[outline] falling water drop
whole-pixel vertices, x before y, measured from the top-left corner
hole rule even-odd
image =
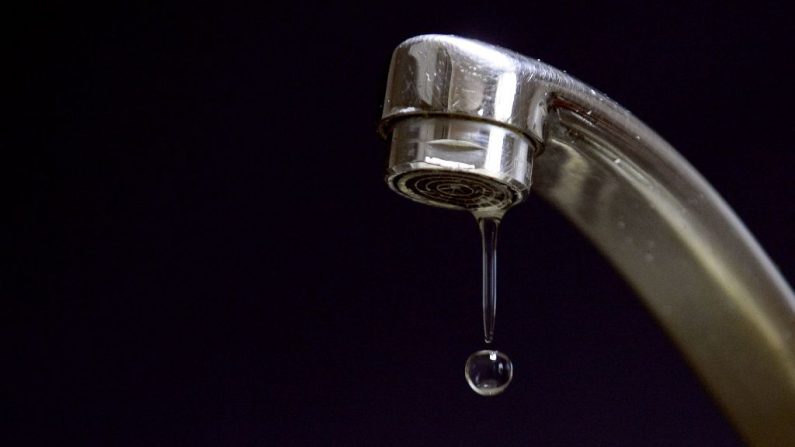
[[[497,235],[501,216],[492,216],[488,217],[476,216],[480,230],[482,242],[483,276],[482,289],[482,301],[484,340],[488,345],[493,342],[496,311],[496,257]],[[482,396],[493,396],[499,394],[505,390],[512,379],[513,371],[513,366],[507,355],[495,350],[481,350],[470,355],[465,364],[465,376],[468,383],[475,392]]]
[[[466,361],[465,370],[465,376],[468,383],[473,390],[478,394],[484,396],[493,396],[501,393],[508,387],[513,375],[513,367],[509,358],[502,352],[491,350],[482,350],[472,354]]]

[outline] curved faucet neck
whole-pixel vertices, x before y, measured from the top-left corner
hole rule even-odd
[[[741,433],[754,445],[784,445],[795,439],[795,295],[767,256],[733,212],[703,178],[661,137],[604,95],[552,67],[501,48],[458,37],[431,35],[409,39],[394,51],[380,129],[385,136],[406,120],[426,121],[439,117],[472,123],[473,127],[495,126],[532,141],[539,151],[513,152],[511,164],[527,162],[534,173],[533,189],[570,219],[624,275],[684,353]],[[480,134],[476,131],[457,140],[459,147]],[[462,173],[462,166],[439,166],[432,168]],[[446,154],[452,163],[460,159],[460,151]],[[489,172],[473,172],[493,179],[506,180]],[[409,163],[403,167],[413,170],[418,165]]]

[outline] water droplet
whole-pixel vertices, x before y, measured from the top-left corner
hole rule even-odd
[[[478,394],[482,396],[493,396],[502,393],[507,387],[512,380],[513,372],[513,367],[509,358],[504,353],[493,350],[482,350],[474,353],[467,359],[465,366],[465,376],[468,383],[473,390]]]
[[[617,158],[613,160],[613,163],[617,165],[621,164],[621,159]]]
[[[638,134],[637,136],[636,134],[635,139],[639,141],[641,138]]]
[[[470,355],[465,364],[465,376],[468,383],[475,392],[483,396],[492,396],[503,392],[513,377],[513,366],[508,356],[496,350],[481,350]],[[475,215],[481,232],[483,263],[483,311],[484,339],[486,343],[491,343],[493,339],[496,310],[496,254],[497,234],[502,212],[488,216],[481,216]]]

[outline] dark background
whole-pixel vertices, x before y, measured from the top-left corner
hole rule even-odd
[[[420,206],[395,196],[382,182],[388,146],[375,135],[390,53],[401,40],[422,33],[450,33],[487,41],[544,60],[607,93],[666,138],[713,184],[758,238],[789,281],[795,279],[792,114],[795,46],[790,15],[755,1],[734,9],[722,3],[685,6],[515,2],[472,5],[429,2],[348,5],[264,4],[254,7],[185,5],[90,8],[65,5],[10,16],[23,30],[9,38],[13,59],[5,71],[21,75],[4,89],[21,101],[6,103],[5,151],[26,157],[4,168],[15,175],[3,296],[2,421],[3,445],[737,445],[741,441],[639,300],[607,263],[555,210],[534,197],[507,215],[501,231],[499,308],[495,346],[511,355],[517,371],[507,393],[492,399],[476,396],[463,381],[463,360],[481,346],[480,249],[475,222],[467,215]]]

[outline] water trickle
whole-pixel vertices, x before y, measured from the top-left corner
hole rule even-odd
[[[486,217],[475,215],[481,232],[483,268],[482,293],[483,327],[485,343],[489,344],[493,342],[496,316],[497,282],[497,263],[496,251],[498,230],[501,216],[490,216]],[[507,355],[495,350],[482,350],[474,353],[467,359],[465,367],[465,376],[471,388],[477,393],[483,396],[494,396],[505,390],[512,378],[513,372],[513,366]]]
[[[478,224],[480,229],[482,241],[483,276],[482,289],[484,341],[490,344],[493,340],[496,315],[497,281],[496,283],[497,267],[497,261],[496,252],[498,229],[500,220],[496,218],[478,218]]]

